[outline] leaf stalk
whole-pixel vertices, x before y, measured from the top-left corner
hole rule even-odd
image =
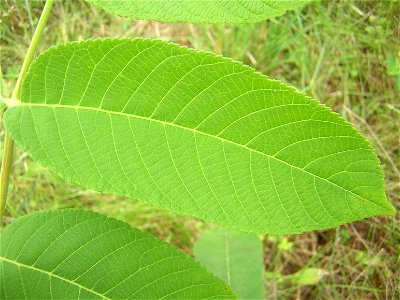
[[[55,0],[47,0],[45,4],[36,29],[31,41],[15,86],[11,97],[12,101],[11,102],[19,100],[21,91],[22,83],[32,61],[45,26],[52,10]],[[6,131],[4,138],[5,142],[0,173],[0,225],[5,211],[10,175],[11,171],[14,142],[10,136]]]

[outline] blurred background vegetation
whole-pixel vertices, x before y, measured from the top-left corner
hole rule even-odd
[[[399,163],[400,75],[400,2],[395,0],[359,1],[314,1],[300,10],[288,13],[283,17],[252,25],[210,25],[170,24],[130,20],[111,16],[79,0],[64,0],[56,3],[39,47],[39,52],[57,43],[99,37],[156,37],[199,49],[208,50],[242,61],[270,77],[281,80],[318,99],[348,120],[368,138],[381,160],[386,176],[387,195],[396,209],[400,209]],[[400,221],[398,213],[395,217],[372,218],[334,229],[291,236],[266,236],[264,240],[267,299],[400,299]],[[8,224],[14,218],[34,211],[70,207],[91,209],[125,221],[134,226],[158,236],[192,255],[193,244],[206,224],[194,219],[175,215],[130,199],[99,194],[65,182],[17,149],[16,151],[6,217]],[[3,80],[2,97],[9,97],[43,5],[42,1],[0,0],[1,28],[1,65]],[[302,280],[292,274],[304,270]],[[2,127],[0,145],[2,150],[4,131]]]

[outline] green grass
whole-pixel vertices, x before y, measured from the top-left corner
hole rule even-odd
[[[269,76],[286,82],[327,104],[349,121],[369,139],[381,160],[385,173],[388,197],[396,209],[400,210],[399,159],[400,77],[399,26],[400,6],[398,1],[314,1],[303,9],[270,21],[252,25],[206,25],[172,24],[138,21],[109,16],[81,1],[65,1],[56,4],[40,46],[41,51],[52,45],[63,42],[101,36],[157,37],[200,49],[209,50],[242,61]],[[266,285],[270,299],[400,299],[400,259],[400,222],[398,214],[394,217],[373,218],[329,230],[279,238],[267,237],[265,241],[265,268],[267,273]],[[83,190],[64,181],[28,158],[26,154],[16,150],[9,200],[7,204],[7,222],[32,211],[65,207],[82,207],[98,211],[125,221],[169,241],[189,253],[204,224],[191,218],[178,216],[135,201]],[[1,26],[1,65],[4,81],[3,96],[9,97],[42,7],[42,2],[31,2],[28,9],[24,1],[6,1],[0,2]],[[319,268],[324,274],[317,285],[299,286],[284,276],[307,267]]]

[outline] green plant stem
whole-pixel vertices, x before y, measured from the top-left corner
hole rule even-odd
[[[42,34],[44,28],[46,24],[51,11],[54,4],[55,0],[47,0],[45,4],[40,18],[29,47],[26,55],[19,75],[11,97],[12,101],[19,100],[21,90],[22,82],[32,61]],[[14,143],[9,134],[5,133],[5,143],[0,174],[0,224],[4,214],[8,190],[9,181],[12,162],[12,158]]]

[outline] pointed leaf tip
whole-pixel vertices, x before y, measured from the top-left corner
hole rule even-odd
[[[284,84],[270,79],[239,63],[213,54],[194,50],[158,40],[146,39],[100,39],[60,45],[39,56],[29,70],[22,88],[21,104],[5,112],[5,125],[15,141],[36,160],[68,180],[94,190],[140,199],[150,204],[231,227],[257,233],[286,234],[333,227],[345,223],[380,214],[393,214],[393,209],[386,199],[383,174],[379,161],[368,142],[348,123],[325,106]]]

